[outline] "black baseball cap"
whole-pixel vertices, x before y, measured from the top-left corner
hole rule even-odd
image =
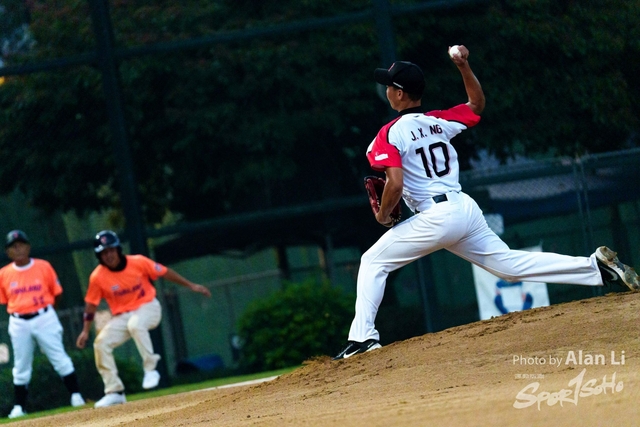
[[[395,61],[388,70],[383,68],[379,68],[374,71],[374,75],[376,82],[386,86],[393,86],[402,90],[408,93],[418,94],[422,95],[425,85],[424,74],[418,65],[405,61]]]
[[[30,243],[26,233],[20,230],[12,230],[7,234],[5,248],[11,247],[10,246],[14,243],[20,241],[28,244]]]

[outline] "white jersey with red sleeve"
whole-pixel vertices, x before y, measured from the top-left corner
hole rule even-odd
[[[476,115],[466,104],[461,104],[447,110],[437,110],[424,113],[417,108],[402,111],[400,116],[383,127],[367,150],[367,157],[373,170],[384,171],[386,167],[402,167],[404,183],[403,197],[407,205],[414,210],[426,199],[452,191],[460,191],[458,155],[450,140],[462,131],[474,126],[480,121],[480,116]]]

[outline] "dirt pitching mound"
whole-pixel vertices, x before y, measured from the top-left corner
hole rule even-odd
[[[314,359],[295,371],[259,385],[194,392],[133,402],[110,408],[83,410],[17,423],[26,426],[278,426],[417,426],[577,426],[637,426],[640,419],[640,331],[639,325],[640,293],[620,293],[515,313],[399,342],[343,361],[331,361],[329,357]]]

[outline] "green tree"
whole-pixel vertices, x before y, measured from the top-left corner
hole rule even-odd
[[[290,284],[285,290],[275,293],[265,300],[254,302],[243,314],[238,322],[240,335],[243,341],[240,363],[242,367],[251,371],[260,371],[276,369],[297,365],[314,356],[332,355],[340,350],[336,345],[344,342],[353,313],[354,299],[339,289],[326,284],[318,284],[309,281],[301,284]]]
[[[610,151],[638,144],[637,133],[640,123],[640,109],[635,101],[640,93],[640,86],[637,71],[640,65],[640,30],[637,23],[640,18],[640,4],[637,0],[581,2],[567,1],[521,1],[504,2],[502,7],[492,7],[487,17],[488,24],[493,28],[480,54],[484,64],[482,68],[490,73],[491,104],[486,125],[490,148],[503,156],[519,150],[525,154],[570,155]],[[510,141],[505,148],[500,141]]]
[[[0,6],[0,43],[3,59],[0,65],[4,62],[4,58],[12,54],[23,51],[30,48],[33,44],[33,40],[28,31],[28,24],[29,18],[28,9],[23,0],[4,0]]]
[[[397,35],[411,34],[411,43],[401,42],[402,56],[420,64],[428,75],[427,91],[422,104],[434,109],[444,108],[465,99],[457,72],[442,57],[443,45],[464,44],[470,48],[470,62],[485,91],[487,103],[480,126],[453,141],[457,147],[462,147],[464,155],[473,155],[476,148],[485,148],[503,160],[516,154],[536,156],[575,155],[611,151],[638,145],[638,129],[640,125],[640,109],[634,101],[640,93],[640,80],[636,77],[639,66],[640,32],[637,23],[640,18],[640,1],[605,0],[589,2],[562,0],[516,0],[482,2],[463,9],[417,14],[397,23]]]
[[[269,207],[353,193],[359,183],[348,173],[364,163],[352,153],[363,151],[362,134],[369,140],[378,124],[370,119],[376,107],[374,87],[367,75],[353,71],[371,62],[376,52],[374,44],[362,50],[358,49],[373,35],[371,24],[304,33],[295,38],[280,36],[174,54],[150,55],[123,61],[120,68],[126,101],[126,114],[136,171],[148,221],[158,221],[168,209],[194,219],[232,211],[252,210],[257,206]],[[16,187],[28,194],[37,206],[83,211],[118,205],[117,185],[99,73],[89,66],[50,73],[41,73],[10,79],[0,97],[2,107],[1,156],[4,161],[0,191],[7,192]],[[193,20],[207,2],[192,1],[181,8],[182,15],[163,11],[163,4],[146,5],[143,1],[112,4],[117,46],[137,46],[150,41],[164,41],[253,26],[264,26],[312,16],[317,9],[328,10],[315,2],[302,3],[281,17],[284,6],[273,12],[247,1],[244,10],[238,3],[220,2],[210,15],[217,18],[196,26]],[[68,0],[68,12],[75,17],[53,30],[56,12],[52,6],[42,3],[33,10],[32,30],[39,44],[28,57],[16,58],[16,63],[79,53],[81,45],[92,46],[84,2]],[[354,44],[343,49],[333,49],[346,37]],[[334,9],[336,14],[355,7],[351,4]],[[240,19],[250,9],[251,21]],[[178,32],[184,25],[195,30]]]
[[[364,22],[207,46],[174,53],[151,54],[123,59],[120,65],[128,130],[146,222],[157,222],[169,211],[194,219],[361,193],[361,176],[370,173],[363,153],[380,126],[391,117],[386,103],[377,97],[371,70],[381,64],[374,21]],[[398,57],[421,64],[429,80],[423,104],[429,109],[441,109],[467,101],[460,78],[445,52],[449,44],[465,44],[471,49],[471,62],[486,91],[487,105],[481,125],[456,140],[465,167],[478,148],[486,148],[503,159],[513,155],[570,155],[614,150],[636,144],[639,110],[633,101],[638,94],[638,70],[640,1],[617,0],[586,2],[548,0],[492,1],[451,9],[433,10],[393,16]],[[0,194],[19,188],[40,208],[82,211],[119,206],[117,179],[99,72],[95,67],[85,66],[8,78],[0,94]],[[361,11],[372,6],[369,0],[346,2],[323,0],[260,2],[245,0],[147,2],[139,1],[112,1],[111,6],[116,45],[119,49],[180,41],[237,30],[279,26],[295,21]],[[95,47],[86,0],[64,0],[57,2],[33,2],[30,30],[38,44],[29,53],[9,57],[12,65],[88,52]],[[399,7],[418,2],[392,2]]]

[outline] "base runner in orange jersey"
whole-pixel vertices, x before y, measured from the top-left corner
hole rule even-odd
[[[88,288],[85,298],[84,326],[76,342],[77,347],[84,348],[88,339],[91,325],[99,303],[103,299],[107,302],[113,317],[100,331],[94,341],[94,350],[96,366],[103,380],[105,396],[95,403],[95,407],[105,407],[125,403],[124,384],[119,377],[112,351],[130,339],[134,340],[143,362],[144,377],[142,384],[144,389],[156,388],[161,377],[156,368],[161,355],[155,354],[149,332],[158,326],[161,320],[162,312],[152,281],[160,277],[188,288],[192,291],[210,297],[212,293],[205,287],[191,282],[169,268],[141,255],[124,255],[117,234],[109,229],[97,233],[94,242],[94,251],[100,263],[90,275]]]
[[[30,257],[30,244],[27,236],[22,230],[12,230],[7,234],[5,247],[7,255],[13,262],[0,269],[0,304],[7,305],[7,311],[10,315],[8,328],[14,355],[13,379],[15,395],[15,403],[9,417],[16,418],[26,414],[27,388],[31,380],[33,359],[36,344],[46,356],[55,370],[61,377],[71,396],[71,406],[83,406],[85,402],[79,391],[78,381],[72,361],[65,351],[62,341],[63,329],[54,308],[56,301],[61,295],[63,291],[55,271],[49,262]]]

